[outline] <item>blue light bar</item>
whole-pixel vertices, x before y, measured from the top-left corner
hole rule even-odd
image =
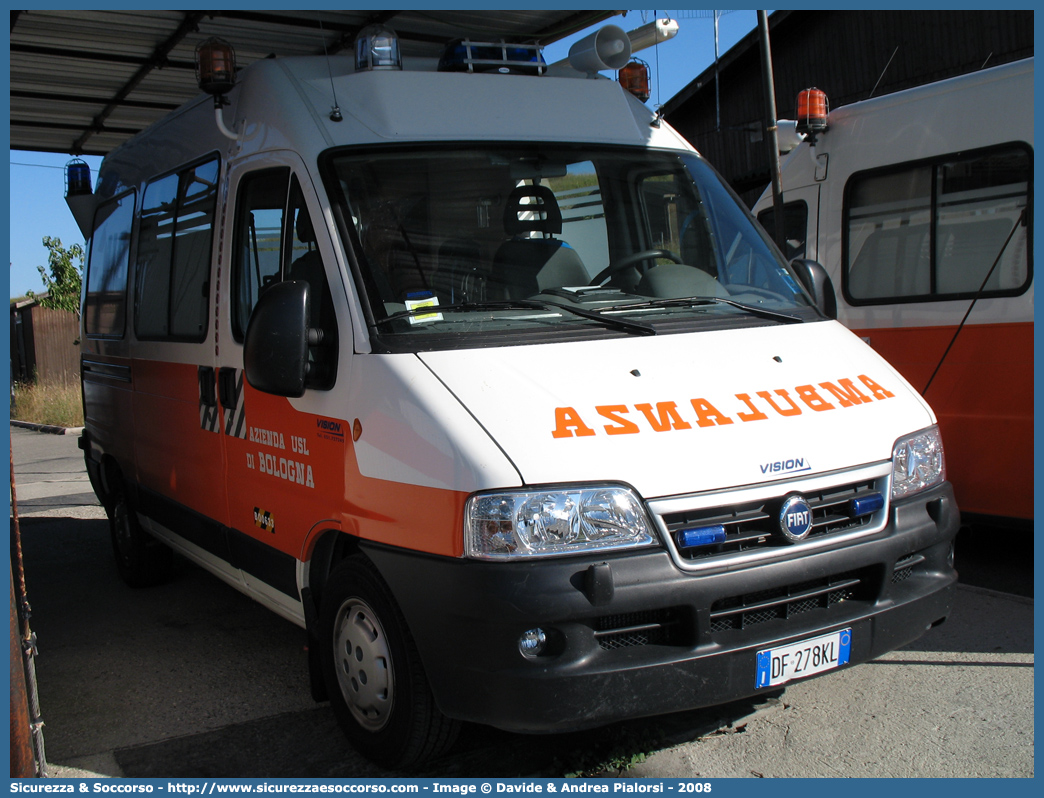
[[[850,514],[854,517],[859,517],[871,514],[884,508],[885,504],[885,500],[883,494],[877,492],[854,498],[850,501]]]
[[[726,529],[721,525],[710,526],[681,530],[676,533],[676,541],[679,547],[684,549],[723,543],[726,539]]]
[[[493,42],[481,42],[468,39],[458,39],[448,44],[438,64],[438,71],[493,72],[542,75],[546,69],[540,45],[533,44],[511,43],[504,40]]]

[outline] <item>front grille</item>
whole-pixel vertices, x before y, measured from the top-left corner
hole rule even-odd
[[[678,550],[683,559],[695,562],[719,557],[794,545],[784,540],[779,533],[778,515],[787,494],[769,500],[664,514],[662,519],[676,547],[675,533],[685,529],[720,525],[725,528],[726,538],[722,543]],[[813,527],[806,540],[818,539],[844,532],[868,528],[879,514],[856,516],[851,513],[851,500],[883,492],[877,480],[870,479],[815,491],[801,492],[812,509]]]
[[[895,565],[891,578],[892,584],[898,584],[904,581],[913,575],[915,567],[924,562],[926,558],[922,555],[914,553],[902,558]]]
[[[650,645],[682,645],[691,644],[691,624],[684,623],[686,613],[679,608],[665,608],[667,609],[644,611],[600,617],[595,622],[595,636],[602,650],[611,650]]]
[[[714,633],[745,629],[760,624],[778,620],[786,620],[811,612],[827,610],[857,597],[867,577],[859,572],[850,572],[841,575],[803,582],[769,590],[755,592],[716,601],[711,607],[710,620],[710,629]]]

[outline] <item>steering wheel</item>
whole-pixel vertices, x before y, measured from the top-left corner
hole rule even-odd
[[[611,263],[594,277],[588,285],[602,286],[613,275],[641,261],[656,258],[667,258],[676,263],[683,263],[682,258],[675,253],[664,249],[647,249],[632,254],[619,259]]]

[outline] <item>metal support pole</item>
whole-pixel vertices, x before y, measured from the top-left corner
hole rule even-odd
[[[760,9],[757,14],[759,24],[764,87],[767,119],[766,128],[774,212],[774,238],[781,251],[785,252],[785,232],[783,214],[783,201],[781,183],[775,97],[767,12]]]
[[[22,554],[20,527],[15,484],[15,474],[12,443],[10,450],[10,494],[12,517],[11,586],[12,612],[11,624],[12,644],[12,679],[15,671],[15,648],[19,649],[19,666],[24,684],[25,717],[24,728],[30,737],[32,750],[28,760],[33,772],[27,775],[48,776],[43,734],[43,723],[40,712],[35,668],[36,638],[29,625],[31,611],[27,596]],[[11,738],[12,774],[14,776],[16,734],[15,687],[12,681],[12,734]],[[23,757],[23,752],[16,752],[19,757]],[[20,759],[20,766],[25,764]]]
[[[36,772],[30,734],[29,707],[26,686],[24,666],[18,632],[19,626],[15,600],[13,572],[12,570],[11,595],[11,623],[10,632],[11,644],[10,667],[11,684],[10,693],[10,778],[30,778],[35,776]]]
[[[715,69],[715,93],[716,115],[716,126],[715,130],[720,133],[721,129],[720,98],[719,54],[719,23],[720,11],[714,9],[714,47],[715,53],[714,57]]]

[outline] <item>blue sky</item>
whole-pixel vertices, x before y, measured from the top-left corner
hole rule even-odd
[[[23,296],[27,290],[42,291],[42,284],[36,267],[47,265],[47,251],[42,244],[43,236],[59,237],[65,246],[84,241],[64,201],[64,165],[74,156],[22,151],[10,151],[10,297]],[[675,38],[655,48],[642,51],[637,55],[650,65],[651,107],[666,102],[714,61],[713,17],[710,11],[662,11],[629,11],[625,17],[614,17],[608,22],[630,30],[658,17],[671,16],[679,21],[680,30]],[[719,50],[723,53],[756,26],[756,10],[723,11],[719,23]],[[545,49],[545,57],[549,63],[565,58],[572,43],[597,28],[593,28],[586,32],[566,39]],[[101,158],[85,157],[92,170],[92,180],[96,175]]]

